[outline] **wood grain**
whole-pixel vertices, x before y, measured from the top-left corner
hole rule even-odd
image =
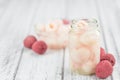
[[[119,43],[120,42],[115,40],[117,39],[118,41],[119,36],[118,38],[118,29],[119,31],[118,27],[119,29],[117,22],[117,20],[115,16],[112,16],[116,14],[115,12],[115,8],[116,6],[117,5],[111,4],[115,2],[112,0],[111,1],[110,0],[108,5],[104,4],[108,2],[106,1],[102,2],[99,1],[99,3],[102,3],[98,5],[101,7],[99,7],[100,11],[101,22],[104,27],[103,28],[105,39],[106,45],[106,49],[108,53],[111,53],[115,56],[116,60],[116,66],[115,64],[113,73],[111,77],[111,79],[116,80],[114,79],[119,80],[120,78],[119,73],[120,75],[119,70],[119,66],[117,65],[120,65],[119,58],[120,58],[117,45],[119,45],[120,47]]]
[[[114,70],[112,75],[105,79],[103,80],[119,80],[120,78],[120,48],[119,50],[120,44],[120,39],[119,35],[120,29],[120,21],[119,23],[120,17],[120,1],[118,0],[0,0],[0,80],[101,80],[94,75],[90,76],[86,76],[80,75],[73,73],[70,71],[69,62],[69,52],[68,48],[57,51],[53,50],[47,50],[47,51],[45,55],[38,55],[34,52],[31,50],[24,48],[22,43],[25,36],[29,35],[27,34],[32,34],[36,36],[34,30],[34,25],[38,23],[44,23],[50,20],[66,18],[72,20],[72,19],[91,18],[95,18],[99,21],[101,28],[100,26],[101,32],[101,46],[105,48],[107,52],[111,53],[115,56],[116,60],[116,65],[114,66]]]
[[[36,79],[43,80],[62,80],[63,76],[62,77],[63,73],[63,67],[64,69],[63,65],[64,51],[65,50],[55,51],[48,50],[45,55],[41,56],[43,55],[34,55],[35,53],[31,51],[24,49],[23,55],[18,71],[17,75],[15,79],[16,80],[38,80]],[[34,23],[35,24],[43,22],[43,23],[47,21],[48,20],[64,18],[64,10],[65,12],[64,8],[65,4],[64,6],[64,0],[59,1],[59,4],[55,4],[58,2],[54,0],[50,1],[47,1],[49,2],[43,1],[38,2],[38,4],[37,4],[39,8],[36,10],[36,14],[34,15],[34,19],[32,24],[30,25],[33,25],[33,26],[30,31],[31,34],[34,34]]]
[[[19,1],[15,0],[11,1],[9,6],[2,16],[0,20],[0,27],[1,25],[0,34],[1,38],[0,39],[0,45],[1,43],[0,48],[0,78],[1,76],[0,80],[14,80],[15,77],[17,72],[18,66],[19,63],[22,56],[22,55],[23,49],[22,51],[23,46],[22,43],[23,39],[27,34],[29,30],[30,26],[31,25],[29,25],[31,21],[33,16],[32,16],[34,13],[34,8],[35,4],[30,4],[32,5],[28,4],[26,5],[24,0]]]

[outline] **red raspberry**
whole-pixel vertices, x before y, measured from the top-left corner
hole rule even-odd
[[[45,42],[43,41],[37,41],[33,44],[32,49],[33,51],[39,54],[41,54],[45,53],[46,49],[47,51],[47,46]]]
[[[95,72],[96,72],[96,76],[103,79],[106,78],[112,74],[113,70],[113,68],[110,62],[106,60],[102,61],[101,62],[97,64]]]
[[[66,25],[70,23],[69,20],[65,19],[61,20],[64,22],[62,23]]]
[[[35,36],[30,35],[28,36],[24,39],[24,46],[27,48],[31,48],[34,42],[38,40],[34,37]]]
[[[115,59],[113,55],[111,54],[104,54],[106,55],[102,56],[100,61],[107,60],[112,64],[113,67],[115,63]]]
[[[104,54],[105,55],[106,52],[105,51],[101,46],[100,51],[100,60]]]

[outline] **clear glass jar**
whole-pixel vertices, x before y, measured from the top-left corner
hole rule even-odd
[[[100,59],[100,35],[98,25],[96,20],[94,19],[83,19],[79,20],[73,20],[71,27],[72,27],[69,33],[69,45],[70,61],[70,66],[72,71],[80,74],[86,74],[84,75],[93,74],[95,72],[95,68]]]

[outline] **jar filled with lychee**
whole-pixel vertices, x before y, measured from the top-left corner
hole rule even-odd
[[[95,73],[95,68],[98,63],[100,59],[100,36],[99,27],[97,21],[98,20],[92,19],[82,19],[78,20],[73,20],[71,25],[71,29],[69,33],[69,45],[70,61],[70,67],[73,72],[81,74],[87,75]]]

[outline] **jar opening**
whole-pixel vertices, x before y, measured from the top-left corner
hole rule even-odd
[[[81,29],[85,30],[83,29],[90,30],[99,30],[99,28],[98,21],[95,19],[77,19],[79,20],[75,19],[77,20],[72,20],[71,28],[75,30],[76,29],[78,29],[83,30]]]

